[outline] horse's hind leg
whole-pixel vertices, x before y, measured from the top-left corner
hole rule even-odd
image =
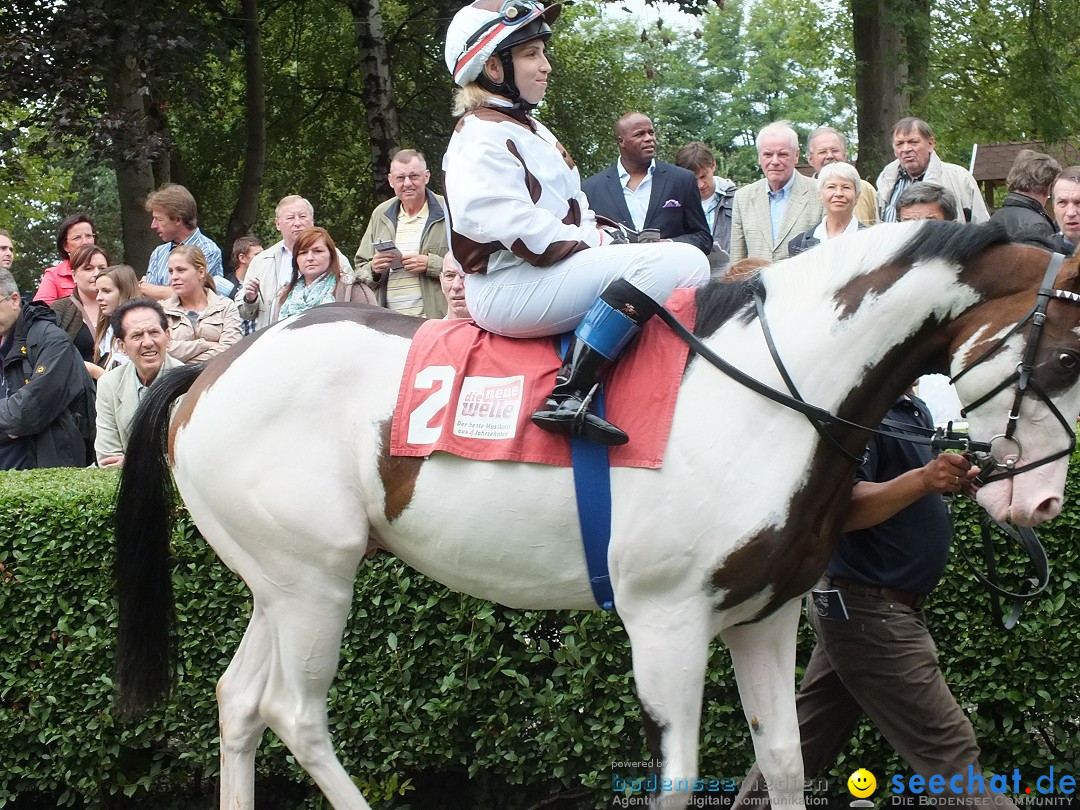
[[[796,634],[802,601],[796,599],[789,602],[770,616],[756,623],[728,628],[720,634],[731,653],[744,712],[750,725],[757,762],[768,784],[773,809],[803,807],[803,765],[794,696]]]
[[[237,651],[228,668],[218,682],[217,693],[219,717],[221,765],[220,807],[224,810],[254,810],[254,780],[255,758],[258,744],[266,725],[259,713],[259,705],[268,679],[271,657],[271,640],[269,625],[260,605],[256,602],[247,628]]]
[[[273,640],[267,683],[259,706],[260,715],[291,751],[297,761],[312,778],[335,810],[371,810],[368,804],[336,757],[329,732],[327,710],[328,690],[337,668],[343,630],[352,599],[352,577],[326,579],[324,570],[321,577],[305,577],[297,564],[293,586],[287,591],[274,591],[274,599],[263,602]]]

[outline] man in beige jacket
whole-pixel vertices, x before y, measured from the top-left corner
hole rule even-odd
[[[756,141],[759,163],[765,177],[736,191],[734,200],[731,245],[731,263],[747,258],[756,258],[775,261],[788,257],[787,246],[793,237],[820,223],[824,215],[816,182],[798,173],[795,168],[799,158],[798,135],[788,122],[780,121],[768,125],[759,132]]]

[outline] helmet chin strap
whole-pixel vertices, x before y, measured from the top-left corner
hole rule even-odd
[[[488,74],[486,68],[482,69],[477,81],[487,91],[511,100],[513,109],[519,109],[529,112],[538,105],[522,99],[514,79],[514,73],[512,53],[509,48],[498,53],[503,69],[503,81],[497,83]]]

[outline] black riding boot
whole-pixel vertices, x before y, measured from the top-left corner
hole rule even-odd
[[[606,365],[617,358],[645,321],[659,309],[659,305],[627,281],[619,280],[610,285],[592,307],[576,330],[561,368],[556,377],[556,384],[544,407],[532,415],[532,422],[546,431],[580,436],[603,445],[621,445],[629,441],[627,434],[595,413],[592,408],[592,400],[599,386],[599,375]]]

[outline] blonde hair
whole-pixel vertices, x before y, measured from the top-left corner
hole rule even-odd
[[[495,95],[484,89],[478,82],[473,82],[456,90],[453,98],[452,113],[454,117],[459,117],[473,110],[486,105]]]
[[[169,256],[178,256],[188,259],[195,269],[203,271],[203,286],[208,290],[216,293],[217,288],[215,282],[208,269],[208,262],[202,250],[196,246],[192,245],[178,245],[170,252]]]

